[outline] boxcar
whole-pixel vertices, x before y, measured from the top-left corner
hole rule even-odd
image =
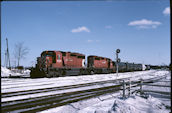
[[[119,72],[126,72],[127,70],[126,71],[127,67],[127,66],[125,62],[122,62],[118,63],[118,68]]]
[[[134,64],[132,63],[126,63],[127,67],[127,71],[134,71]]]

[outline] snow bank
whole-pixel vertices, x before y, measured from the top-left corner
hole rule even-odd
[[[59,106],[61,107],[54,108],[40,112],[41,113],[169,113],[169,112],[165,107],[164,105],[159,99],[149,96],[147,99],[136,95],[134,95],[126,99],[120,98],[122,97],[113,98],[102,101],[101,100],[97,98],[92,99],[89,101],[90,105],[88,107],[88,104],[86,105],[87,107],[84,108],[82,104],[84,103],[82,102],[77,102],[74,104],[70,104],[63,106]],[[95,99],[96,99],[96,103],[95,100]]]
[[[4,67],[1,67],[1,77],[7,77],[11,74],[13,73],[8,69]]]
[[[24,70],[24,74],[29,75],[30,75],[31,70]]]
[[[5,67],[2,67],[1,65],[1,77],[9,77],[10,75],[15,76],[29,75],[30,75],[30,70],[24,70],[23,73],[20,73],[14,72],[10,70]]]
[[[149,96],[149,98],[147,99],[137,96],[131,96],[131,97],[124,100],[119,98],[115,100],[114,104],[113,105],[109,111],[112,113],[167,113],[170,111],[167,111],[164,105],[161,101],[156,98]]]
[[[161,101],[155,98],[150,96],[148,99],[143,98],[138,96],[132,96],[126,99],[118,98],[116,98],[113,103],[112,100],[107,100],[94,105],[90,107],[85,108],[79,111],[78,113],[167,113],[170,111],[167,111],[165,107],[161,102]]]

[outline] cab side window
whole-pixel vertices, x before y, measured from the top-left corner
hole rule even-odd
[[[56,63],[56,54],[54,54],[56,53],[52,54],[53,63]]]
[[[58,56],[58,60],[60,60],[60,55],[58,54],[57,58]]]

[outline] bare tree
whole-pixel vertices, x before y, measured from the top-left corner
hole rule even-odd
[[[14,50],[15,48],[14,52],[14,56],[16,59],[19,67],[20,63],[20,60],[26,58],[24,57],[28,54],[29,50],[28,48],[23,45],[25,43],[20,42],[16,44],[15,43],[15,47]]]

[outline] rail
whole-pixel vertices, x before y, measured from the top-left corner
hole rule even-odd
[[[172,87],[169,85],[162,85],[152,84],[150,83],[161,82],[160,80],[161,80],[167,76],[167,73],[166,75],[158,77],[153,78],[151,79],[147,79],[145,80],[141,79],[138,81],[131,81],[130,79],[122,80],[121,85],[122,83],[122,89],[120,90],[123,90],[123,98],[126,98],[126,96],[129,96],[132,94],[130,93],[133,93],[137,91],[139,91],[141,94],[145,92],[150,92],[159,93],[167,95],[168,95],[172,94],[169,92],[159,91],[147,90],[143,89],[143,85],[155,86],[162,87]],[[132,89],[130,88],[136,87],[138,86],[141,87],[137,90],[133,90],[135,91],[131,92]],[[126,91],[128,91],[128,95],[126,93]],[[165,82],[169,82],[171,81],[167,81]]]
[[[90,98],[95,97],[106,94],[109,94],[123,90],[123,96],[125,99],[126,95],[126,90],[130,91],[129,92],[129,95],[131,95],[131,89],[134,87],[142,86],[143,84],[144,83],[152,83],[157,81],[161,79],[166,76],[162,76],[164,77],[158,77],[144,80],[144,82],[142,82],[142,80],[134,81],[129,80],[131,79],[123,79],[125,80],[120,79],[120,82],[116,82],[118,83],[112,85],[112,86],[101,87],[97,88],[87,89],[80,91],[74,91],[62,93],[58,93],[58,94],[44,96],[31,98],[18,100],[13,101],[1,102],[2,112],[19,112],[26,113],[42,111],[47,109],[56,107],[68,104],[74,102],[80,101],[81,100]],[[23,95],[24,92],[14,93],[14,92],[12,93],[4,94],[1,96],[6,97],[10,97],[16,95]],[[113,82],[118,81],[116,80],[112,80],[107,82],[104,81],[104,83]],[[81,86],[73,86],[73,88],[85,86],[82,84],[79,85]],[[91,84],[87,84],[88,86],[93,84],[89,83]],[[30,92],[26,92],[29,93],[33,93],[32,91]],[[94,85],[95,85],[99,83],[94,83]],[[57,90],[56,88],[52,90]],[[47,89],[46,90],[42,90],[42,91],[46,91]],[[101,83],[103,83],[102,80]],[[71,88],[69,87],[68,87],[66,88]],[[144,91],[143,88],[142,91]],[[39,89],[38,92],[40,91]]]

